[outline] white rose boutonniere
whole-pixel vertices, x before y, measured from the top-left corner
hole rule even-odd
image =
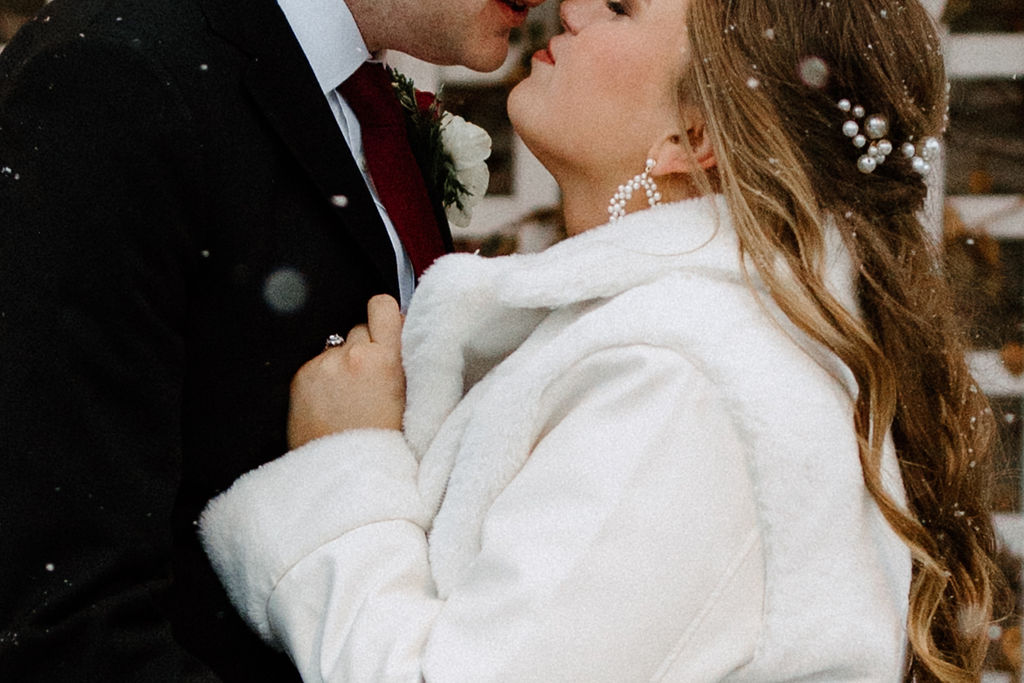
[[[489,181],[489,172],[486,161],[491,151],[491,140],[486,131],[458,116],[442,110],[440,102],[434,95],[415,89],[411,80],[396,71],[392,71],[392,83],[399,101],[407,115],[409,138],[416,159],[428,182],[433,184],[433,192],[444,205],[449,222],[462,228],[469,225],[473,207],[484,197]]]
[[[458,227],[465,227],[469,225],[473,208],[485,195],[489,182],[489,171],[486,161],[491,152],[491,138],[482,128],[466,121],[460,116],[444,112],[440,123],[442,144],[447,155],[451,161],[451,168],[455,175],[455,179],[463,191],[458,193],[457,200],[446,206],[446,212],[450,222]]]

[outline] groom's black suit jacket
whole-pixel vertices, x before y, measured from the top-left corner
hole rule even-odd
[[[205,502],[240,474],[284,453],[288,384],[299,365],[322,350],[324,337],[365,320],[365,301],[376,292],[398,293],[393,252],[371,198],[304,56],[274,0],[56,0],[0,54],[0,681],[286,681],[295,677],[285,657],[263,646],[234,613],[197,543],[194,523]]]

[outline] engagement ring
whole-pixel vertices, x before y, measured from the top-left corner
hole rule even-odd
[[[345,340],[343,336],[338,334],[330,334],[326,340],[324,349],[325,351],[331,348],[343,345]]]

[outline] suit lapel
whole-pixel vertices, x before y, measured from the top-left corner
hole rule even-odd
[[[397,295],[397,276],[393,247],[357,165],[341,133],[312,71],[282,12],[273,0],[252,0],[243,4],[232,0],[201,0],[213,29],[235,44],[251,57],[244,77],[246,86],[263,115],[297,160],[350,235],[365,251]]]
[[[438,193],[436,184],[430,181],[421,164],[419,158],[417,158],[417,163],[420,172],[426,180],[427,191],[435,218],[446,253],[454,252],[454,244],[446,211],[441,198]]]

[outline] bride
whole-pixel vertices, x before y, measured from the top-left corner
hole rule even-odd
[[[539,254],[488,259],[466,254],[443,257],[424,275],[404,323],[392,299],[370,301],[367,324],[305,366],[294,380],[289,454],[241,478],[203,513],[200,534],[237,608],[265,640],[287,650],[307,681],[976,680],[984,654],[995,586],[994,539],[986,498],[992,415],[968,373],[931,240],[917,218],[946,112],[946,86],[938,39],[918,0],[565,0],[560,9],[565,30],[534,56],[532,74],[511,93],[508,110],[519,134],[560,183],[570,238]]]

